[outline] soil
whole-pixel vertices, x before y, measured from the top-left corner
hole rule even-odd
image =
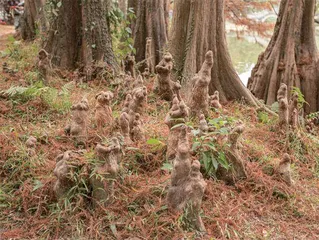
[[[14,34],[15,32],[14,26],[8,25],[1,25],[0,23],[0,37],[2,37],[9,34]]]

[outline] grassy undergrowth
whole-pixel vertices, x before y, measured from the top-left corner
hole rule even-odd
[[[317,137],[301,131],[291,132],[286,136],[278,131],[276,118],[264,112],[256,113],[255,109],[236,102],[228,103],[221,112],[210,111],[210,120],[215,124],[219,134],[228,134],[229,128],[239,119],[247,126],[241,140],[242,156],[246,163],[248,178],[231,187],[214,179],[214,163],[205,166],[207,187],[202,206],[202,218],[208,231],[207,235],[201,236],[188,227],[182,214],[168,211],[165,200],[170,178],[171,165],[165,159],[166,142],[168,130],[163,120],[170,106],[165,102],[158,100],[154,94],[149,94],[147,111],[142,117],[148,140],[125,149],[125,155],[122,160],[120,174],[115,183],[114,201],[106,207],[101,206],[97,208],[91,207],[90,191],[81,179],[81,170],[78,171],[76,188],[70,198],[58,203],[53,193],[55,158],[59,153],[76,148],[72,140],[64,137],[63,129],[69,117],[71,104],[86,95],[93,110],[95,94],[102,90],[110,89],[107,84],[94,81],[80,86],[73,84],[69,78],[54,77],[50,86],[43,86],[37,79],[37,70],[31,65],[36,55],[37,44],[20,44],[18,49],[13,50],[16,43],[9,40],[9,46],[0,59],[0,63],[6,62],[13,72],[1,74],[0,84],[4,98],[0,99],[0,239],[125,239],[129,237],[138,237],[142,239],[195,239],[201,237],[205,239],[319,239],[319,159],[318,155],[319,141]],[[287,151],[294,157],[293,176],[296,183],[292,188],[272,176],[274,163]],[[94,124],[90,122],[89,139],[86,148],[87,152],[81,161],[89,164],[94,158],[94,146],[101,141],[101,136],[97,134]],[[37,137],[36,155],[30,156],[25,146],[26,139],[32,135]],[[193,141],[197,146],[198,154],[193,158],[201,158],[203,165],[207,164],[204,157],[207,150],[204,145],[200,145],[201,139],[195,137]],[[123,95],[119,94],[113,106],[114,116],[118,116]],[[218,145],[211,145],[218,153],[215,158],[218,163],[226,165]],[[150,93],[154,78],[146,82]],[[112,133],[106,133],[102,140],[110,137]],[[189,123],[193,128],[197,128],[196,123]]]

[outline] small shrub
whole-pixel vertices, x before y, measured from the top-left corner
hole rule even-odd
[[[210,177],[216,177],[216,173],[218,168],[220,167],[224,168],[228,170],[231,167],[226,158],[224,150],[223,150],[225,146],[222,146],[216,141],[219,136],[227,135],[229,132],[231,124],[236,120],[230,117],[221,117],[209,120],[209,124],[215,129],[213,132],[206,133],[202,136],[198,136],[198,130],[194,130],[192,126],[190,126],[194,135],[193,145],[192,146],[192,150],[198,157],[202,167],[204,171],[204,175]]]
[[[62,87],[62,91],[54,88],[44,86],[42,82],[37,82],[29,87],[13,86],[6,90],[1,92],[1,94],[7,96],[9,99],[24,103],[28,101],[37,97],[40,97],[43,102],[48,105],[50,109],[62,113],[66,112],[70,109],[72,104],[70,100],[70,96],[69,91],[66,87]]]
[[[304,104],[308,104],[309,105],[308,101],[307,103],[306,101],[304,97],[304,96],[299,88],[295,87],[293,87],[292,90],[291,94],[293,95],[293,94],[297,93],[298,97],[298,108],[300,109],[302,108]]]
[[[270,122],[269,116],[267,112],[261,111],[259,111],[257,115],[258,119],[261,123],[266,124]]]

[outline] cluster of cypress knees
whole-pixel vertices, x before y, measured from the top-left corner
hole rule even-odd
[[[142,75],[135,76],[134,57],[126,58],[126,73],[123,83],[127,93],[125,98],[120,116],[114,120],[111,105],[114,94],[109,91],[103,91],[96,95],[96,102],[94,119],[98,130],[102,131],[106,127],[116,123],[119,127],[121,134],[111,138],[108,144],[97,143],[95,150],[98,163],[88,169],[96,175],[89,174],[90,178],[88,181],[92,189],[92,196],[95,205],[100,204],[109,204],[114,195],[114,184],[119,172],[123,155],[123,147],[119,138],[124,138],[125,145],[129,145],[133,142],[145,142],[145,132],[143,128],[142,119],[147,101],[147,89],[144,82],[154,70],[157,73],[153,91],[162,99],[171,102],[171,107],[164,120],[170,131],[167,141],[167,149],[166,158],[173,163],[173,170],[171,174],[171,181],[167,195],[167,204],[170,209],[185,211],[186,220],[197,230],[205,233],[205,227],[200,216],[202,198],[206,187],[206,183],[200,171],[200,161],[191,159],[191,149],[189,145],[189,132],[187,126],[182,124],[190,117],[199,119],[199,132],[202,136],[215,129],[206,122],[210,108],[222,109],[219,99],[218,91],[209,97],[209,86],[211,79],[211,71],[213,64],[213,51],[208,51],[205,56],[205,60],[200,70],[192,79],[192,90],[186,104],[180,92],[181,86],[179,82],[171,80],[171,72],[173,68],[172,54],[166,53],[160,63],[154,68],[147,54],[146,62],[147,66]],[[232,171],[220,168],[218,172],[220,178],[228,182],[233,182],[247,177],[244,161],[242,160],[238,140],[246,127],[240,120],[224,141],[228,141],[230,148],[225,150],[227,159],[232,166]],[[70,150],[56,156],[56,165],[54,172],[57,180],[54,186],[54,190],[58,199],[64,199],[75,183],[71,177],[74,170],[74,165],[78,164],[77,159],[84,154],[85,150],[74,151]],[[89,104],[88,99],[84,98],[71,107],[72,115],[70,123],[65,127],[65,133],[70,136],[78,143],[86,143],[88,135]],[[277,95],[279,106],[279,127],[286,127],[290,125],[295,129],[298,124],[298,116],[297,95],[292,95],[292,100],[288,104],[287,95],[287,86],[282,84]],[[277,166],[276,171],[288,185],[293,184],[290,167],[291,159],[288,154],[284,154],[283,158]],[[37,139],[31,136],[26,143],[30,155],[34,155]]]

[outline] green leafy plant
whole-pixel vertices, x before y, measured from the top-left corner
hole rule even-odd
[[[277,101],[275,102],[271,105],[271,110],[274,112],[278,113],[279,109],[279,104]]]
[[[257,115],[259,121],[264,124],[269,123],[270,121],[268,113],[264,111],[259,111]]]
[[[133,46],[132,29],[131,31],[130,25],[131,21],[136,18],[135,14],[132,8],[129,8],[126,15],[119,9],[117,1],[114,1],[111,9],[108,14],[108,18],[111,26],[111,30],[112,40],[114,52],[117,58],[117,59],[121,60],[131,53],[135,54],[136,50]]]
[[[173,165],[170,163],[164,163],[162,167],[161,166],[161,170],[170,171],[174,170],[173,169]]]
[[[233,123],[235,119],[231,117],[219,117],[221,118],[210,119],[209,122],[210,127],[215,130],[208,133],[205,133],[201,136],[199,136],[199,132],[191,126],[192,131],[194,136],[192,148],[192,152],[193,152],[197,155],[206,176],[215,178],[217,170],[220,167],[224,168],[228,170],[231,167],[226,158],[225,152],[224,151],[224,147],[227,147],[227,145],[220,145],[217,141],[218,137],[224,136],[228,134],[230,129],[231,123]]]
[[[152,138],[148,139],[146,143],[147,143],[147,144],[152,146],[152,150],[155,151],[160,150],[166,145],[163,142],[155,138]]]
[[[69,90],[66,86],[62,87],[62,91],[51,87],[44,86],[41,81],[33,84],[27,87],[17,86],[12,86],[8,89],[0,92],[0,94],[10,99],[20,102],[26,102],[34,98],[39,97],[45,104],[49,106],[50,109],[55,110],[61,113],[67,112],[71,108],[72,102],[71,104]]]
[[[32,85],[27,87],[17,86],[12,86],[8,89],[4,91],[1,92],[1,94],[6,96],[12,99],[20,100],[24,102],[25,102],[35,97],[40,96],[43,92],[47,91],[48,87],[45,87],[42,82],[36,82],[36,83]]]
[[[319,117],[319,112],[315,112],[311,113],[307,115],[307,119],[308,119],[312,120],[317,118],[318,119]],[[319,122],[318,121],[314,124],[319,124]]]
[[[60,90],[53,88],[49,88],[41,95],[41,99],[50,107],[50,109],[54,110],[60,113],[64,113],[69,111],[72,105],[72,103],[70,99],[70,94],[68,89],[64,87],[62,87],[62,90]]]
[[[300,110],[303,106],[305,104],[309,105],[309,103],[305,100],[304,96],[299,88],[295,87],[292,87],[292,89],[291,93],[294,94],[296,93],[298,96],[298,107]]]

